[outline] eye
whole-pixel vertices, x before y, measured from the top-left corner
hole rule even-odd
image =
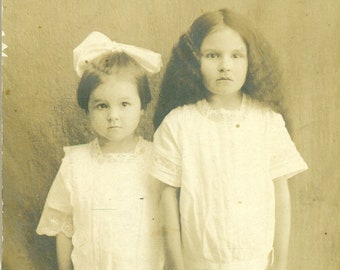
[[[100,103],[96,105],[96,108],[100,110],[102,110],[108,108],[108,105],[104,103]]]
[[[232,56],[232,58],[236,59],[238,58],[242,58],[245,56],[241,53],[233,53]]]
[[[214,59],[218,58],[219,55],[217,53],[213,52],[210,52],[206,54],[205,57],[207,58]]]
[[[123,103],[122,101],[122,106],[125,107],[129,106],[131,104],[128,102],[124,101]]]

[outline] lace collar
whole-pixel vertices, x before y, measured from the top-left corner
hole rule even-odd
[[[139,136],[138,141],[136,145],[134,150],[130,152],[116,153],[103,153],[100,147],[98,140],[98,138],[96,138],[92,141],[89,144],[90,152],[92,157],[99,161],[123,161],[132,160],[138,157],[140,154],[145,152],[145,145],[146,143],[143,138]]]
[[[228,110],[223,108],[217,109],[213,109],[207,101],[206,99],[201,100],[196,103],[197,108],[200,113],[207,118],[212,121],[217,122],[226,122],[231,124],[232,125],[238,125],[238,128],[245,116],[249,101],[247,96],[243,93],[240,109],[236,110]]]

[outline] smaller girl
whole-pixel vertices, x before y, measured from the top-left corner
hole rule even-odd
[[[307,166],[299,154],[286,129],[283,118],[279,112],[281,82],[275,59],[265,41],[240,17],[224,9],[213,12],[209,12],[196,19],[187,33],[183,34],[174,48],[162,82],[159,101],[154,120],[156,131],[154,137],[154,147],[151,170],[153,176],[166,184],[162,192],[162,200],[165,208],[164,212],[166,235],[167,258],[170,269],[183,270],[244,270],[287,269],[288,242],[290,227],[290,205],[287,179],[306,169]]]
[[[163,269],[162,242],[158,209],[159,183],[148,177],[146,166],[151,144],[134,133],[151,97],[146,72],[157,73],[161,67],[161,55],[148,50],[114,42],[101,33],[93,31],[74,51],[74,67],[77,73],[81,77],[77,92],[78,104],[87,114],[97,137],[88,144],[64,147],[65,155],[58,173],[49,192],[43,212],[36,233],[56,236],[58,264],[60,269],[76,269],[82,270],[107,269],[130,270],[134,269],[155,270]]]

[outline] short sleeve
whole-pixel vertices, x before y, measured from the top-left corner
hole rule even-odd
[[[156,131],[154,135],[153,146],[153,150],[151,156],[150,163],[150,174],[157,179],[169,185],[176,187],[181,187],[181,158],[182,154],[180,141],[180,122],[181,116],[177,110],[171,112],[163,121]]]
[[[71,198],[71,191],[70,187],[67,182],[69,176],[69,166],[67,160],[69,159],[64,158],[61,166],[52,185],[48,194],[42,214],[37,228],[36,232],[40,235],[44,234],[50,236],[54,236],[62,232],[68,237],[72,237],[73,233],[72,211]]]
[[[285,126],[285,123],[281,115],[277,113],[273,113],[269,123],[269,138],[268,138],[270,158],[270,174],[272,179],[285,176],[288,178],[290,178],[299,173],[306,170],[308,168],[307,165],[297,150],[295,145],[290,136]]]

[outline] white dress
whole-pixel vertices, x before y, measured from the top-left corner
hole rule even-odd
[[[58,173],[51,188],[36,233],[54,236],[61,232],[72,239],[74,248],[71,256],[75,269],[84,270],[106,269],[123,270],[156,270],[163,269],[163,247],[158,208],[160,183],[149,177],[146,168],[147,161],[152,144],[140,138],[134,153],[110,154],[102,154],[97,139],[87,144],[68,147],[64,147],[65,155]]]
[[[213,110],[205,99],[195,104],[176,108],[168,114],[154,135],[152,164],[150,169],[151,175],[169,185],[181,188],[180,203],[182,244],[186,269],[195,270],[239,269],[256,270],[265,269],[273,245],[275,214],[275,205],[273,179],[283,176],[291,177],[299,172],[306,170],[307,166],[297,151],[287,131],[281,115],[263,107],[244,94],[240,110],[228,111],[223,109]]]

